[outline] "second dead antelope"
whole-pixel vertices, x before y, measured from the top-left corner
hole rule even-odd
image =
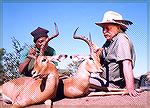
[[[100,57],[102,53],[102,49],[96,49],[95,45],[89,40],[86,38],[82,36],[78,36],[77,37],[76,32],[78,28],[77,28],[74,33],[73,37],[74,39],[78,39],[82,40],[87,43],[90,49],[90,55],[86,56],[78,56],[80,55],[71,56],[71,58],[84,59],[84,60],[79,66],[77,71],[75,75],[66,79],[63,80],[64,86],[64,96],[67,97],[71,98],[80,97],[88,95],[89,91],[90,84],[89,79],[90,79],[90,75],[92,72],[101,73],[102,73],[103,70],[101,65],[100,62]]]

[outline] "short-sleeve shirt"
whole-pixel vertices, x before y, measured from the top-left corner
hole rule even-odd
[[[104,52],[103,50],[103,55],[102,59],[103,57],[104,67],[104,72],[103,74],[104,78],[108,80],[109,81],[117,81],[117,79],[120,80],[118,79],[123,79],[124,77],[123,72],[122,61],[126,60],[130,60],[132,63],[132,67],[134,67],[135,63],[135,61],[136,57],[134,48],[132,43],[129,39],[126,33],[119,33],[110,41],[106,41],[104,45],[103,44]]]
[[[26,76],[32,76],[31,73],[32,70],[34,66],[34,59],[31,59],[27,67],[27,68],[24,73]],[[27,47],[21,52],[20,59],[21,64],[27,57],[28,55],[28,53],[30,49],[31,48]],[[56,55],[56,51],[51,47],[49,45],[44,53],[44,56],[51,56]],[[36,48],[35,48],[37,56],[38,55],[40,55],[40,51]],[[53,63],[57,66],[59,64],[56,62]]]

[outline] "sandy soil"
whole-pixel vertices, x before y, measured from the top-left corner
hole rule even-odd
[[[34,105],[27,107],[28,108],[149,108],[150,106],[150,90],[149,92],[145,91],[146,92],[142,92],[139,96],[135,97],[131,97],[127,95],[123,96],[119,95],[103,96],[86,97],[79,98],[73,99],[66,99],[68,98],[58,100],[54,102],[52,106],[49,106],[44,104]],[[10,105],[4,104],[1,100],[0,104],[0,108],[9,108],[12,106]]]

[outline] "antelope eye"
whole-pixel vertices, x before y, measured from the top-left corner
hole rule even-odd
[[[42,62],[45,62],[46,60],[47,59],[43,59]]]
[[[88,59],[93,60],[93,58],[91,57]]]

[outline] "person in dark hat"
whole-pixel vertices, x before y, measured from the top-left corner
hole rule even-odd
[[[43,43],[46,39],[48,37],[48,33],[49,31],[43,28],[39,27],[38,28],[31,32],[32,37],[33,35],[33,40],[34,44],[33,46],[29,48],[25,48],[22,52],[20,57],[21,61],[21,62],[19,66],[19,73],[21,74],[25,74],[23,75],[27,76],[31,77],[32,76],[31,74],[32,68],[33,70],[34,59],[32,58],[30,58],[30,54],[31,56],[34,55],[38,56],[40,53],[40,49]],[[56,52],[52,47],[48,46],[48,43],[45,48],[46,48],[45,53],[44,51],[44,56],[51,56],[56,55]],[[57,66],[58,65],[55,61],[55,65]]]
[[[103,86],[108,87],[122,88],[126,88],[125,92],[124,90],[124,95],[127,91],[128,92],[130,96],[137,96],[138,94],[139,93],[135,90],[134,81],[133,69],[135,65],[135,62],[136,56],[133,44],[129,38],[129,37],[126,32],[126,31],[128,28],[128,26],[132,24],[132,22],[127,20],[124,20],[122,16],[118,13],[113,11],[107,11],[104,15],[102,22],[100,22],[94,23],[98,26],[102,27],[102,32],[106,40],[106,41],[103,46],[103,53],[102,60],[102,64],[104,68],[103,77],[106,81],[107,82],[103,82]],[[90,80],[93,85],[96,81],[91,78]]]

